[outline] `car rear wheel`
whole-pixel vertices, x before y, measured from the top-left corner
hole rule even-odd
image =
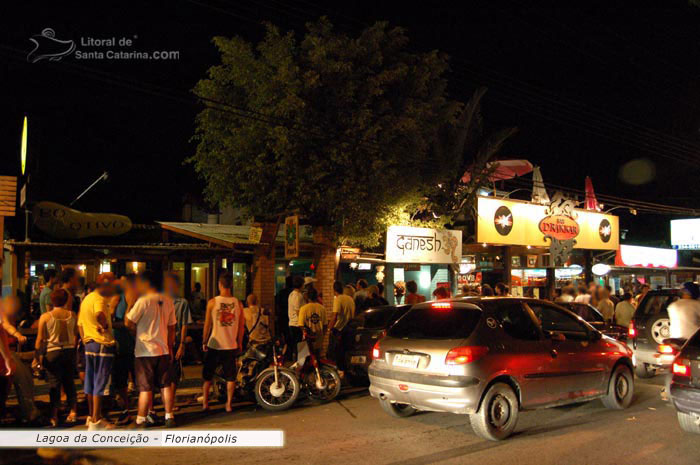
[[[519,413],[519,406],[517,397],[509,385],[502,383],[495,383],[485,394],[478,412],[475,414],[470,415],[470,422],[475,433],[482,438],[493,441],[497,441],[505,439],[512,434],[516,426]]]
[[[667,316],[662,314],[651,320],[648,325],[649,331],[650,336],[656,344],[663,344],[664,340],[671,337],[670,328],[670,320]]]
[[[397,403],[393,403],[386,399],[380,399],[380,404],[383,410],[391,416],[398,418],[408,417],[416,413],[418,410],[408,404]]]
[[[679,424],[682,429],[687,432],[691,433],[700,434],[700,426],[697,422],[697,417],[691,414],[685,413],[678,411],[677,414]]]
[[[647,378],[653,378],[656,374],[656,369],[652,367],[646,363],[639,363],[635,368],[635,373],[637,377],[646,379]]]
[[[606,408],[620,410],[628,407],[631,403],[634,392],[634,378],[629,368],[625,365],[618,365],[613,372],[610,378],[607,395],[601,399]]]

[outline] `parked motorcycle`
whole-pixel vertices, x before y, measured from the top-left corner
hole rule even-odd
[[[288,410],[296,401],[301,391],[300,383],[295,372],[283,366],[283,349],[280,340],[273,342],[257,345],[250,345],[243,355],[238,358],[240,366],[236,383],[236,398],[254,399],[264,409],[274,411]],[[226,399],[226,383],[219,367],[215,375],[215,388],[220,398]]]
[[[252,345],[237,359],[240,366],[236,383],[236,398],[254,399],[264,409],[274,411],[286,410],[294,404],[302,391],[311,401],[320,403],[332,401],[340,393],[341,387],[340,376],[333,362],[320,358],[306,336],[298,345],[296,362],[288,368],[283,365],[284,357],[284,348],[280,340],[262,345]],[[223,402],[226,398],[226,382],[223,377],[222,369],[220,366],[215,373],[214,385],[216,394]]]
[[[315,402],[328,402],[334,399],[340,393],[341,387],[341,383],[340,376],[334,363],[330,361],[320,358],[312,347],[312,342],[305,333],[304,339],[299,343],[297,353],[298,353],[297,360],[291,367],[297,375],[302,387],[309,399]]]

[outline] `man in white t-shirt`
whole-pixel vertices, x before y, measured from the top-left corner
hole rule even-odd
[[[671,338],[679,338],[688,339],[697,331],[700,326],[700,302],[698,299],[700,296],[700,287],[696,284],[692,282],[687,282],[682,285],[680,299],[670,304],[667,309],[670,322],[670,334]]]
[[[137,426],[145,426],[152,403],[154,390],[160,388],[165,408],[165,427],[175,427],[175,422],[173,412],[174,400],[173,396],[171,367],[176,323],[175,310],[172,298],[157,291],[154,274],[149,271],[144,271],[137,277],[137,288],[141,296],[127,314],[125,321],[126,327],[136,331],[135,356],[135,374],[139,392],[138,411],[136,421]]]
[[[587,288],[584,287],[586,286],[580,286],[578,290],[578,294],[575,298],[573,302],[580,303],[590,304],[591,300],[591,295]]]
[[[293,289],[288,298],[288,309],[290,340],[288,345],[291,349],[292,360],[296,360],[297,345],[302,339],[303,333],[298,321],[299,310],[305,303],[304,297],[302,291],[304,281],[303,277],[297,275],[293,277]]]

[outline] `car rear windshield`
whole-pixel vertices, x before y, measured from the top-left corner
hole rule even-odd
[[[397,310],[397,307],[391,306],[389,307],[383,307],[371,308],[363,312],[356,317],[360,326],[366,329],[377,329],[384,328],[388,326],[392,317]]]
[[[391,328],[389,332],[390,337],[413,339],[459,339],[468,337],[474,329],[482,314],[481,310],[472,308],[442,308],[421,307],[412,309]]]

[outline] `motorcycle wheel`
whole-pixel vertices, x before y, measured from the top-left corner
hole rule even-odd
[[[289,369],[280,367],[278,370],[278,378],[280,385],[281,393],[275,391],[275,377],[273,368],[269,368],[263,371],[258,377],[255,386],[255,397],[258,404],[266,410],[275,411],[279,411],[288,409],[294,404],[298,397],[300,392],[300,384],[295,373]]]
[[[307,375],[307,388],[309,397],[312,401],[322,403],[331,401],[337,397],[341,389],[341,379],[336,369],[327,365],[321,365],[319,368],[319,373],[325,384],[324,389],[319,389],[316,385],[316,377],[315,372],[312,372]]]

